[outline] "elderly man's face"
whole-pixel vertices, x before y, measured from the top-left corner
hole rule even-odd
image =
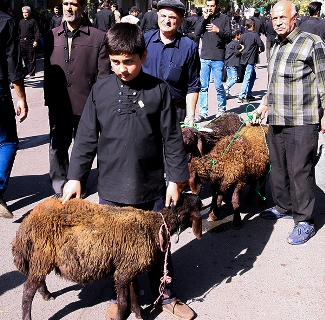
[[[30,17],[30,13],[27,9],[23,9],[22,14],[23,12],[23,17],[25,20],[29,18]]]
[[[292,12],[292,3],[289,1],[282,1],[275,4],[272,11],[272,21],[273,27],[277,34],[283,39],[284,39],[295,29],[296,25],[297,14]]]
[[[80,4],[80,0],[69,0],[65,1],[65,0],[63,2],[63,11],[64,19],[68,22],[74,22],[79,20],[80,19],[81,19],[83,11],[84,11],[85,5],[81,6]]]
[[[181,16],[181,14],[171,8],[163,8],[158,11],[158,24],[161,31],[165,34],[171,34],[171,35],[176,33],[178,28],[180,27],[183,21],[184,17]]]

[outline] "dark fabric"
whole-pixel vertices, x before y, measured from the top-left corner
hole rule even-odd
[[[242,52],[241,57],[240,64],[246,65],[247,64],[255,64],[258,62],[259,58],[259,52],[264,52],[265,48],[264,44],[259,35],[254,31],[252,31],[248,30],[247,32],[242,35],[239,41],[239,43],[243,45],[244,46],[244,50]]]
[[[253,19],[255,22],[255,32],[259,34],[259,35],[264,34],[265,34],[265,26],[262,20],[258,17],[253,17]]]
[[[198,22],[200,18],[197,14],[193,14],[188,17],[185,18],[182,25],[182,30],[183,34],[187,36],[192,40],[199,44],[199,41],[200,37],[195,35],[195,29]]]
[[[171,97],[167,87],[162,81],[147,74],[142,73],[132,81],[125,84],[114,74],[97,82],[92,89],[80,121],[71,157],[68,178],[81,181],[86,181],[94,158],[97,153],[98,165],[98,193],[101,198],[118,203],[131,204],[139,204],[152,201],[165,196],[166,189],[164,175],[164,170],[171,181],[176,182],[184,181],[189,178],[187,160],[180,128],[176,115],[175,109],[171,105]]]
[[[72,110],[73,114],[81,115],[85,104],[91,89],[97,78],[102,78],[110,74],[110,64],[108,55],[105,46],[106,36],[104,32],[82,24],[79,29],[79,31],[74,33],[72,43],[70,56],[69,58],[68,41],[62,25],[47,32],[44,39],[44,92],[45,104],[51,109],[59,114],[66,108]]]
[[[19,23],[19,27],[18,29],[20,38],[22,39],[23,38],[31,39],[35,41],[38,41],[39,37],[39,28],[37,22],[33,19],[26,19],[28,20],[22,19]]]
[[[202,45],[200,58],[208,60],[224,60],[225,56],[225,45],[231,41],[231,23],[229,18],[225,15],[219,13],[213,16],[209,16],[206,20],[203,15],[197,24],[195,31],[195,35],[202,37]],[[219,27],[220,31],[218,33],[212,32],[207,31],[206,27],[209,22]]]
[[[173,100],[185,99],[188,93],[199,92],[200,88],[200,63],[197,45],[192,41],[179,33],[176,34],[174,41],[166,45],[160,40],[159,31],[150,31],[144,35],[148,51],[148,54],[146,60],[143,64],[143,71],[166,82],[171,93]]]
[[[321,37],[323,40],[324,42],[325,40],[325,21],[323,18],[319,23],[315,25],[312,31],[312,33],[317,35]]]
[[[277,34],[274,29],[273,26],[272,20],[269,20],[267,23],[265,28],[266,32],[266,36],[267,40],[275,40]]]
[[[22,58],[25,64],[27,70],[26,73],[32,76],[35,76],[36,66],[36,48],[33,46],[34,40],[25,40],[21,39],[20,42],[21,52]]]
[[[21,61],[21,55],[19,42],[17,29],[15,25],[14,19],[8,15],[0,11],[0,80],[5,88],[9,88],[9,82],[14,82],[24,77],[24,73]]]
[[[240,64],[240,61],[241,53],[239,50],[242,48],[237,40],[233,40],[226,46],[225,61],[225,66],[237,66],[237,68]]]
[[[272,167],[270,175],[270,181],[273,199],[275,204],[289,212],[292,211],[293,216],[295,223],[302,221],[311,221],[315,200],[314,187],[315,183],[314,178],[314,166],[318,144],[318,136],[317,125],[288,126],[276,126],[270,125],[268,133],[268,145],[270,153],[270,160]]]
[[[299,28],[303,31],[311,33],[314,33],[315,31],[315,26],[319,24],[321,20],[320,18],[312,17],[308,17],[310,18],[306,20],[299,25]]]
[[[60,16],[53,15],[51,19],[49,29],[52,29],[60,26],[62,21],[62,17],[64,16],[60,15]]]
[[[143,33],[147,32],[151,30],[155,30],[159,29],[158,22],[158,17],[157,10],[152,10],[150,11],[145,13],[142,20],[141,21],[141,26],[140,26]]]
[[[49,174],[52,185],[53,190],[57,193],[62,193],[63,187],[67,180],[68,169],[69,165],[69,154],[68,150],[72,142],[72,138],[75,137],[80,119],[80,116],[69,114],[68,113],[64,114],[63,113],[59,114],[55,112],[51,115],[51,109],[49,113],[50,133],[49,160],[50,166]]]
[[[113,12],[107,8],[102,8],[96,15],[93,26],[98,29],[104,32],[107,32],[115,23],[115,16]]]

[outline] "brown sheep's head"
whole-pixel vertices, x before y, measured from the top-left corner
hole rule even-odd
[[[202,239],[202,218],[200,212],[202,208],[202,203],[199,196],[193,194],[187,193],[182,193],[182,194],[177,204],[176,209],[181,226],[185,228],[192,227],[193,233],[197,239]]]

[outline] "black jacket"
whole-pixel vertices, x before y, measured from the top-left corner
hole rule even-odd
[[[143,33],[147,32],[151,30],[155,30],[159,29],[158,22],[158,17],[157,10],[153,10],[145,13],[141,22],[141,26],[140,27],[143,32]]]
[[[115,16],[113,12],[107,8],[104,8],[97,12],[96,17],[94,21],[94,27],[105,32],[107,32],[115,23]]]
[[[223,14],[217,13],[216,15],[210,16],[206,19],[202,16],[200,20],[197,24],[195,31],[195,35],[199,36],[203,36],[202,41],[201,55],[199,56],[203,59],[212,60],[224,60],[225,54],[225,45],[231,41],[231,25],[230,20],[227,16]],[[212,32],[208,32],[206,29],[207,24],[211,23],[219,27],[220,31],[218,33]]]
[[[249,64],[254,64],[258,62],[259,54],[259,53],[264,51],[265,47],[263,42],[258,34],[254,31],[247,30],[241,37],[239,41],[239,43],[243,45],[244,46],[244,50],[242,52],[240,64],[246,65]]]

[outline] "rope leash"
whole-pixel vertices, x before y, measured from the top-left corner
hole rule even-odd
[[[159,299],[163,296],[166,284],[167,284],[171,283],[172,279],[168,274],[169,273],[167,268],[168,264],[167,262],[168,254],[170,246],[170,234],[168,228],[168,227],[163,216],[161,212],[159,212],[163,220],[163,224],[161,226],[159,230],[159,240],[160,248],[162,252],[165,252],[164,262],[164,266],[163,275],[160,279],[159,294],[158,298],[155,300],[154,305],[156,305],[159,301]],[[167,236],[167,245],[165,249],[163,246],[162,235],[163,229],[165,229]]]

